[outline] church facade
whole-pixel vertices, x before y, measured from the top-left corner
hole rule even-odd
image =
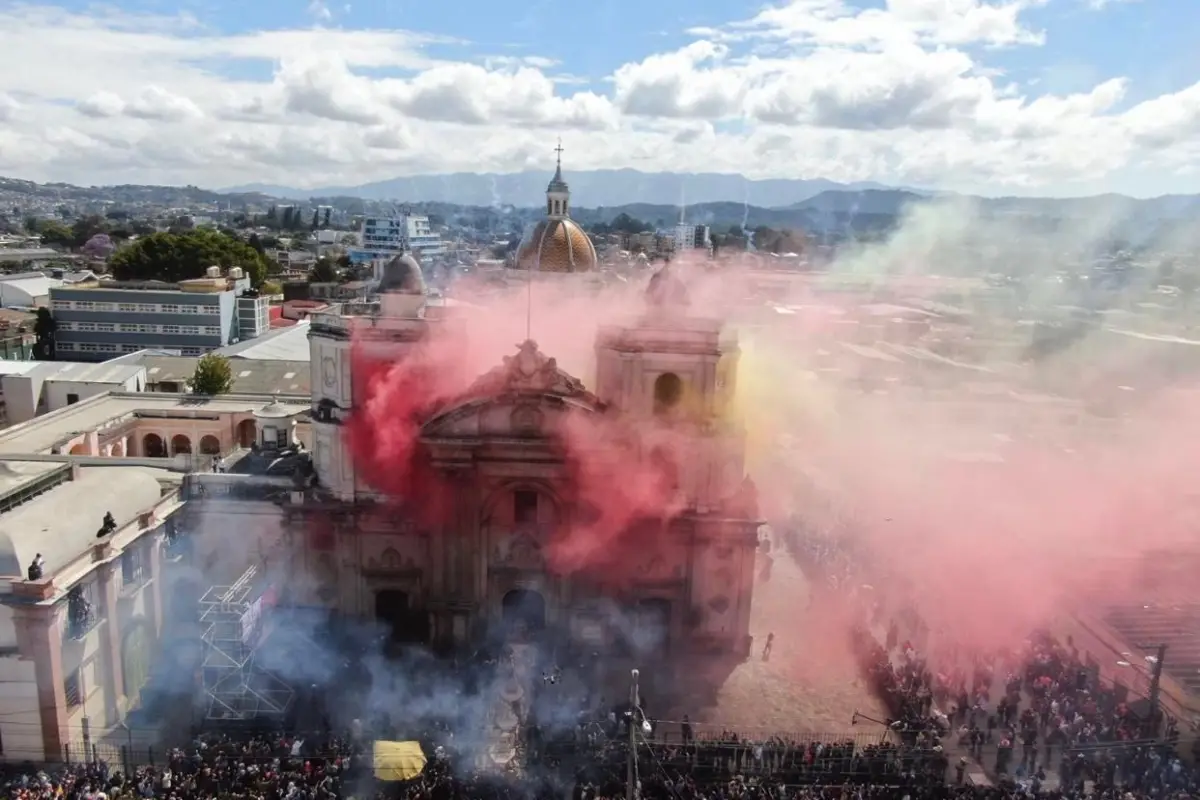
[[[395,262],[376,310],[312,315],[311,322],[313,485],[303,503],[286,506],[295,518],[283,528],[306,540],[293,542],[289,573],[296,576],[293,603],[324,606],[343,614],[380,618],[400,640],[446,647],[465,644],[518,618],[531,627],[553,628],[588,646],[620,645],[675,654],[699,651],[740,655],[750,650],[749,624],[759,524],[753,490],[744,473],[744,438],[725,412],[734,389],[739,347],[717,321],[695,317],[670,293],[652,295],[645,316],[598,331],[595,343],[596,375],[591,390],[531,341],[525,342],[459,400],[438,409],[421,423],[419,454],[450,489],[450,511],[432,525],[398,512],[397,498],[384,496],[358,472],[350,451],[347,424],[364,398],[356,396],[353,350],[389,360],[405,359],[439,325],[452,324],[427,308],[412,264]],[[572,505],[569,469],[554,434],[570,415],[600,415],[629,434],[646,456],[668,436],[676,449],[675,513],[645,545],[630,549],[618,587],[552,564],[551,547],[563,531],[581,523],[586,511]]]

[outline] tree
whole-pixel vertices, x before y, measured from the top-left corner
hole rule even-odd
[[[210,229],[200,229],[179,233],[155,233],[141,238],[114,254],[110,262],[111,273],[119,280],[156,280],[172,282],[203,277],[208,266],[242,267],[250,277],[252,286],[259,286],[267,273],[267,265],[263,256],[247,243]]]
[[[311,226],[311,230],[317,230],[320,225],[320,219],[318,210],[314,210],[313,213],[310,228]]]
[[[74,235],[71,229],[59,222],[53,221],[47,221],[38,223],[37,232],[43,244],[65,248],[71,247],[74,240]]]
[[[281,284],[273,281],[266,281],[258,288],[261,295],[279,295],[283,292]]]
[[[109,226],[104,218],[97,215],[92,215],[76,220],[71,227],[72,233],[71,247],[78,248],[84,246],[91,238],[100,233],[107,233]]]
[[[190,382],[191,392],[194,394],[207,396],[225,394],[231,390],[233,383],[233,375],[231,366],[228,358],[212,353],[200,357]]]
[[[57,328],[57,324],[49,310],[45,307],[37,309],[34,327],[35,341],[33,348],[33,356],[35,360],[51,361],[55,359],[55,336]]]
[[[316,261],[309,274],[309,283],[325,283],[336,282],[338,279],[338,269],[336,263],[327,257],[322,257]]]
[[[330,227],[331,209],[327,207],[324,211],[323,226],[326,228]]]

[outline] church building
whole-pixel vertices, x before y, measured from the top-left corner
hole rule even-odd
[[[750,611],[759,522],[753,488],[744,474],[744,436],[725,412],[734,390],[739,346],[718,321],[689,314],[686,289],[666,270],[652,280],[644,309],[630,309],[630,320],[600,329],[595,342],[596,374],[590,390],[532,341],[526,341],[464,396],[437,409],[420,426],[419,453],[451,486],[453,514],[433,527],[397,513],[397,498],[386,497],[357,470],[348,445],[348,423],[364,398],[356,396],[353,351],[391,360],[405,359],[440,325],[451,324],[444,309],[427,305],[419,264],[403,255],[387,265],[377,302],[311,315],[313,484],[302,503],[287,505],[294,552],[297,596],[292,602],[385,621],[398,639],[444,647],[467,643],[519,616],[532,627],[552,627],[590,645],[622,644],[680,655],[697,650],[735,655],[748,653]],[[666,436],[683,443],[676,489],[680,512],[665,524],[667,532],[639,549],[619,595],[548,566],[548,543],[560,528],[576,524],[583,513],[567,496],[568,470],[553,435],[564,415],[606,415],[650,450]],[[547,191],[547,217],[521,245],[522,254],[565,271],[588,268],[595,258],[585,234],[569,219],[568,193],[559,165]]]

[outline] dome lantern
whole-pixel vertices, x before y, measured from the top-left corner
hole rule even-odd
[[[546,193],[547,201],[547,217],[551,219],[562,219],[569,218],[569,203],[570,195],[569,188],[562,175],[561,160],[562,149],[561,139],[555,149],[556,155],[556,170],[554,175],[547,187]]]

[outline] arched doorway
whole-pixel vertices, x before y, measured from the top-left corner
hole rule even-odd
[[[171,438],[171,445],[172,455],[187,454],[191,454],[192,450],[191,440],[186,435],[178,434]]]
[[[125,694],[131,706],[136,706],[142,689],[148,680],[150,668],[150,646],[147,626],[143,620],[137,620],[125,635],[122,643],[121,654]]]
[[[399,644],[426,644],[430,637],[429,614],[412,606],[409,594],[403,590],[383,589],[375,592],[375,616],[387,628],[391,642]]]
[[[112,445],[111,452],[111,457],[119,458],[125,456],[125,450],[124,445],[120,440]]]
[[[199,445],[199,450],[201,454],[208,455],[219,455],[221,451],[221,447],[219,439],[215,436],[211,435],[206,435],[201,438]]]
[[[74,455],[87,455],[87,447],[85,443],[80,443],[75,445],[70,449],[69,454]]]
[[[162,437],[153,433],[144,435],[142,446],[142,456],[149,458],[166,458],[168,455],[166,445]]]
[[[257,432],[256,422],[252,419],[245,419],[237,425],[236,431],[238,444],[243,448],[251,448],[254,444],[256,440]]]
[[[633,611],[633,624],[630,632],[631,648],[635,653],[660,655],[666,653],[670,635],[671,605],[669,601],[655,598],[639,601]]]
[[[542,594],[536,591],[527,589],[514,589],[505,594],[501,601],[502,617],[506,629],[511,630],[523,629],[529,632],[538,632],[546,627],[546,602]]]
[[[683,394],[683,384],[679,376],[673,373],[668,372],[660,375],[655,381],[653,390],[654,394],[654,414],[665,414],[676,408],[682,400]]]

